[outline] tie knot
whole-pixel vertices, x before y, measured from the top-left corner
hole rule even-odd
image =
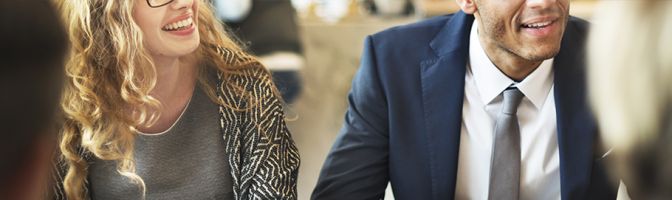
[[[515,87],[511,87],[506,89],[503,93],[503,99],[502,112],[506,114],[514,115],[517,113],[517,109],[521,101],[524,96],[522,92]]]

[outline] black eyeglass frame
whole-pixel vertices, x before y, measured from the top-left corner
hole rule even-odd
[[[173,2],[175,0],[169,0],[165,3],[160,5],[153,5],[149,2],[152,0],[146,0],[146,1],[149,6],[149,7],[154,8],[156,8],[164,6],[169,4]]]

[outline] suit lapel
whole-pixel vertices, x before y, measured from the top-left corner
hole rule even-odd
[[[561,191],[562,199],[575,199],[583,197],[590,182],[590,178],[592,166],[593,145],[594,135],[597,129],[592,115],[587,104],[584,59],[584,37],[569,24],[564,36],[560,53],[556,57],[554,65],[555,77],[555,91],[556,110],[558,133],[558,142],[560,157]]]
[[[454,15],[446,25],[432,41],[430,45],[435,52],[437,56],[424,60],[421,64],[422,95],[427,139],[430,158],[432,193],[433,199],[453,199],[456,185],[457,165],[459,153],[459,148],[464,92],[464,81],[468,56],[468,48],[469,34],[474,18],[459,11]]]

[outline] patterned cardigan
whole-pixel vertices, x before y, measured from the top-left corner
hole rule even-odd
[[[226,144],[227,159],[231,170],[234,196],[235,200],[262,199],[297,199],[297,182],[298,170],[300,162],[298,150],[285,123],[282,102],[276,94],[270,74],[261,64],[245,53],[221,48],[217,48],[229,64],[233,65],[248,64],[239,74],[230,76],[226,81],[219,73],[218,78],[217,97],[229,106],[219,106],[221,132]],[[62,162],[57,164],[54,176],[56,181],[53,198],[66,200],[66,197],[62,185],[67,166]],[[243,98],[236,92],[243,88],[253,99]],[[256,104],[250,109],[233,109],[233,107],[246,108],[251,103]],[[83,158],[90,158],[87,152],[81,152]]]

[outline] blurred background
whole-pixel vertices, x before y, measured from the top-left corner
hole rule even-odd
[[[346,97],[349,90],[352,78],[358,67],[364,39],[368,35],[395,26],[411,23],[435,16],[443,15],[455,12],[459,9],[454,0],[288,0],[296,12],[294,16],[282,14],[287,12],[261,10],[254,6],[279,0],[258,0],[253,2],[247,17],[252,19],[254,15],[266,15],[267,19],[272,17],[271,24],[252,31],[246,30],[245,19],[238,17],[223,16],[224,20],[241,39],[274,72],[294,72],[296,76],[286,77],[275,77],[289,104],[286,110],[289,119],[288,124],[299,149],[302,161],[299,176],[299,199],[308,199],[317,180],[321,166],[342,124],[347,105]],[[277,52],[290,52],[293,56],[273,56],[272,50],[257,50],[261,46],[269,46],[263,42],[256,42],[254,36],[249,36],[260,32],[278,35],[294,34],[297,38],[285,37],[299,44],[301,48],[278,47]],[[570,14],[589,20],[598,0],[571,0]],[[285,23],[286,18],[294,18],[296,30],[282,31],[272,24]],[[385,199],[392,199],[390,188]],[[302,60],[296,61],[297,54]]]

